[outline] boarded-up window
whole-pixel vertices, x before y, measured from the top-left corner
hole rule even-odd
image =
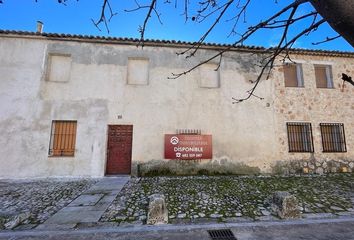
[[[312,132],[311,123],[296,123],[292,122],[287,124],[288,141],[289,145],[289,152],[313,152],[313,143]]]
[[[128,60],[127,73],[127,83],[133,85],[148,85],[149,81],[149,59],[141,58],[129,58]]]
[[[303,80],[302,65],[300,64],[286,64],[282,67],[284,67],[284,71],[285,87],[304,87]]]
[[[333,88],[332,73],[331,66],[327,65],[315,65],[315,70],[316,84],[317,88]]]
[[[207,63],[200,66],[200,77],[199,86],[203,88],[219,88],[220,86],[219,76],[220,76],[218,69],[218,65],[216,64],[211,63]]]
[[[340,123],[321,123],[320,126],[321,130],[322,140],[323,152],[346,152],[346,146],[344,129],[344,125]]]
[[[75,121],[58,121],[56,120],[52,122],[51,136],[50,140],[49,155],[50,156],[74,156],[75,149],[76,135],[77,122]]]
[[[47,76],[46,79],[47,81],[58,82],[67,82],[70,80],[71,68],[71,57],[70,55],[62,54],[50,54],[48,60]]]

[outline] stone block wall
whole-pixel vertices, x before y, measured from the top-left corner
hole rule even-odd
[[[272,174],[288,175],[299,174],[316,174],[341,173],[350,173],[354,172],[354,160],[348,159],[327,160],[321,159],[317,159],[311,158],[313,159],[303,160],[279,161],[275,163],[272,167]]]
[[[344,85],[341,79],[342,73],[346,73],[347,75],[354,76],[354,59],[347,57],[336,57],[325,55],[301,55],[290,56],[292,60],[298,63],[301,63],[303,71],[304,87],[285,87],[284,80],[283,68],[281,64],[275,68],[272,77],[274,84],[273,94],[274,98],[274,106],[276,146],[275,161],[293,162],[303,162],[306,166],[308,172],[332,172],[335,167],[337,172],[345,166],[349,172],[354,158],[354,106],[353,101],[354,91],[354,87],[346,82]],[[297,153],[289,152],[288,140],[286,122],[306,122],[311,123],[314,149],[314,153]],[[323,152],[320,123],[343,123],[345,132],[346,146],[347,151],[343,152],[331,153]],[[331,65],[332,70],[334,88],[317,88],[314,67],[315,64]],[[330,169],[331,164],[335,166]]]

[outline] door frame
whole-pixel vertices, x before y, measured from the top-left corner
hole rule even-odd
[[[130,175],[131,175],[132,171],[132,167],[133,163],[132,158],[133,138],[134,128],[133,124],[109,124],[107,125],[106,136],[106,146],[105,151],[106,149],[106,154],[104,168],[104,176],[124,175],[127,175],[125,174],[107,174],[107,165],[109,157],[109,153],[108,149],[109,145],[109,132],[110,126],[131,126],[132,128],[132,137],[131,146],[130,163],[131,161],[130,168],[130,173],[127,174]]]

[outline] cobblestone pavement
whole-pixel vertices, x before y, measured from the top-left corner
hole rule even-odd
[[[64,179],[49,180],[39,180],[23,181],[0,180],[0,229],[12,229],[18,225],[22,228],[27,225],[30,228],[45,221],[48,218],[60,209],[65,206],[78,196],[83,191],[90,187],[97,180],[79,179]]]
[[[271,220],[275,218],[271,213],[268,199],[274,191],[287,191],[295,195],[301,205],[301,210],[305,215],[332,216],[350,214],[354,214],[353,204],[354,198],[354,174],[335,174],[321,176],[315,175],[284,177],[277,176],[269,177],[260,176],[252,177],[221,176],[209,177],[204,176],[186,177],[164,177],[138,178],[132,179],[123,189],[102,217],[100,221],[117,222],[121,224],[144,224],[146,221],[148,198],[151,194],[158,193],[164,194],[166,198],[170,223],[201,223],[210,221],[219,222],[228,222],[248,220]]]

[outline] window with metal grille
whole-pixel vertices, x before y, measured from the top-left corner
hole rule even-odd
[[[312,152],[314,151],[313,147],[313,143],[312,130],[311,123],[307,123],[289,122],[287,125],[288,140],[289,148],[289,152]]]
[[[54,120],[52,123],[51,136],[50,141],[49,152],[49,156],[74,156],[75,148],[76,134],[77,122],[75,121],[62,121]]]
[[[338,123],[322,123],[320,124],[322,140],[323,152],[346,152],[346,144],[345,139],[344,124]]]
[[[283,66],[284,73],[285,87],[304,87],[303,74],[302,69],[302,65],[300,64],[290,64],[288,63]]]

